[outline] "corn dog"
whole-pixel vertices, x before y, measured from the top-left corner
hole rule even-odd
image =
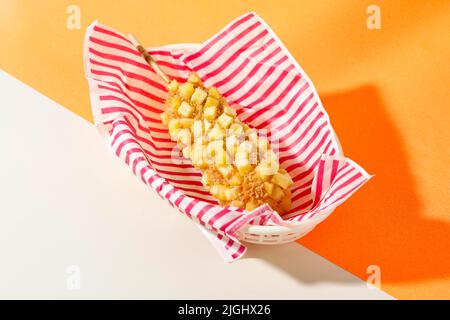
[[[168,92],[166,103],[167,108],[161,115],[162,123],[167,126],[171,139],[176,142],[182,150],[183,156],[190,159],[194,167],[202,171],[202,184],[221,204],[239,207],[250,211],[265,203],[269,204],[271,208],[282,214],[291,209],[291,195],[290,188],[293,182],[289,174],[279,167],[279,161],[268,140],[263,137],[258,137],[256,130],[251,128],[237,118],[236,111],[229,105],[216,88],[212,87],[206,88],[197,74],[191,72],[187,82],[179,83],[175,80],[170,81],[167,86]]]

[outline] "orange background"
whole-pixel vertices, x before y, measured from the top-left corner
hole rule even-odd
[[[368,276],[366,270],[369,265],[377,265],[381,267],[382,289],[398,298],[450,298],[450,245],[449,148],[450,10],[450,1],[336,1],[234,1],[153,1],[68,1],[0,0],[0,67],[4,70],[88,120],[92,121],[87,84],[84,78],[82,62],[82,44],[85,28],[95,19],[124,32],[135,32],[148,47],[180,42],[202,42],[234,18],[248,11],[254,11],[267,21],[315,83],[347,155],[376,176],[342,206],[324,223],[299,242],[365,280]],[[381,30],[367,30],[366,25],[366,9],[371,3],[381,7]],[[81,30],[70,30],[66,28],[67,8],[72,3],[81,8]]]

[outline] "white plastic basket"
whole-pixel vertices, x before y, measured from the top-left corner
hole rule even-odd
[[[303,223],[296,223],[289,226],[269,226],[249,225],[242,230],[237,232],[237,237],[241,240],[250,243],[268,245],[274,245],[287,243],[295,241],[313,230],[315,226],[325,219],[334,210],[331,210],[325,214],[319,219],[313,220],[309,220]]]
[[[282,244],[292,242],[302,237],[314,229],[314,227],[324,220],[331,214],[333,210],[331,210],[322,214],[315,219],[310,219],[303,222],[293,223],[288,226],[271,226],[249,225],[240,230],[236,234],[238,239],[250,243],[268,245]],[[173,49],[178,49],[183,52],[194,50],[200,46],[200,44],[188,43],[183,43],[179,44],[175,44],[164,46]],[[339,153],[343,156],[343,151],[338,138],[333,131],[339,148]]]

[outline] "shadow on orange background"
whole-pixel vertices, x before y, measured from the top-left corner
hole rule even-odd
[[[423,209],[415,186],[402,142],[396,127],[386,112],[386,108],[375,87],[368,85],[344,92],[322,95],[322,101],[331,118],[332,124],[343,146],[345,154],[356,161],[375,177],[334,212],[329,218],[333,223],[326,221],[299,242],[347,270],[351,271],[364,280],[368,277],[366,270],[369,265],[378,265],[381,269],[383,283],[391,283],[438,278],[450,275],[450,227],[448,223],[428,219],[423,216]]]

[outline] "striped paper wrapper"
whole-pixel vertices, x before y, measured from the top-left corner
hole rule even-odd
[[[274,33],[262,19],[254,13],[247,13],[234,21],[201,45],[167,46],[148,49],[150,53],[169,77],[182,82],[186,80],[190,71],[195,71],[207,86],[217,87],[231,105],[235,105],[239,118],[254,128],[266,130],[279,144],[278,153],[281,167],[289,172],[294,182],[292,189],[293,208],[282,217],[266,204],[250,212],[239,209],[219,206],[216,201],[202,186],[200,172],[187,160],[173,156],[175,144],[170,138],[166,127],[161,123],[160,113],[164,111],[167,92],[164,83],[149,66],[132,44],[123,34],[96,21],[87,30],[84,46],[84,59],[86,76],[89,82],[91,101],[95,123],[110,149],[129,166],[133,173],[183,214],[195,221],[227,262],[233,261],[243,256],[247,248],[238,239],[237,232],[249,224],[268,225],[316,224],[323,220],[340,204],[370,179],[370,175],[354,162],[343,156],[326,112],[311,81]]]

